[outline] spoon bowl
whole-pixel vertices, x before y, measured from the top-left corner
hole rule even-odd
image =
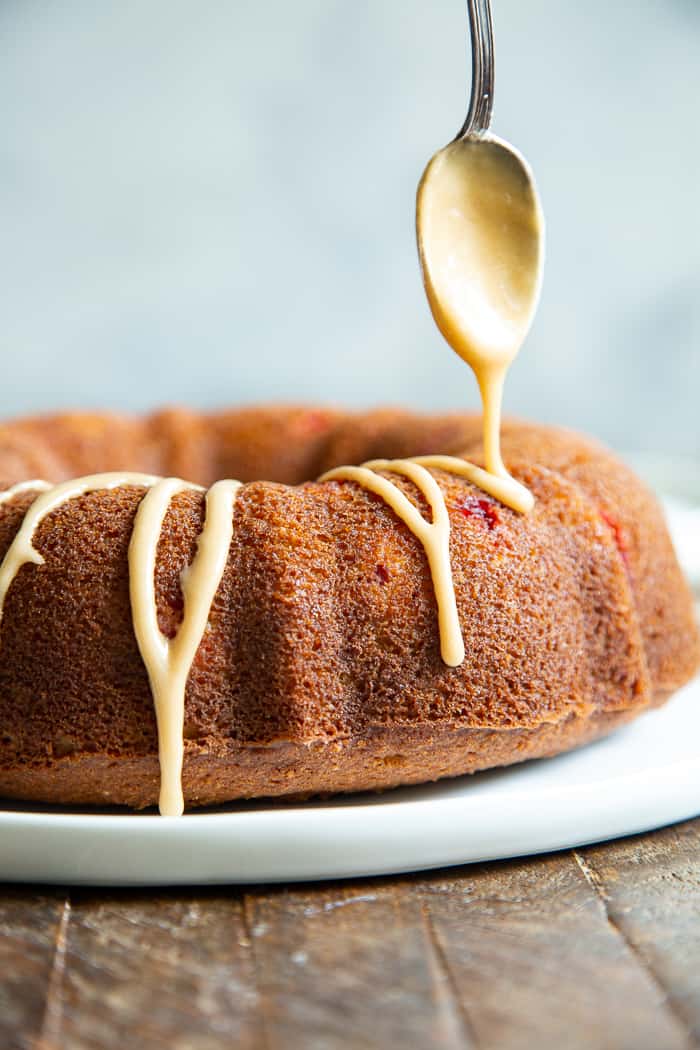
[[[494,368],[510,364],[524,341],[534,317],[540,293],[543,272],[544,218],[531,170],[520,153],[503,140],[488,134],[457,139],[433,156],[420,181],[417,198],[417,240],[425,288],[434,319],[449,344],[476,371],[488,360]]]

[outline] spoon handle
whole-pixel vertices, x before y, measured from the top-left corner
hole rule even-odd
[[[471,38],[472,60],[472,71],[471,94],[468,113],[464,124],[457,136],[457,140],[485,132],[489,128],[493,106],[494,80],[494,51],[493,30],[490,0],[468,0],[468,8]]]

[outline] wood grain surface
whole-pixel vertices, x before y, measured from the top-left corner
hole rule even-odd
[[[334,1050],[492,1048],[620,1048],[659,1050],[700,1047],[700,819],[640,837],[538,858],[481,865],[412,876],[322,884],[166,892],[0,888],[0,1049],[5,1050],[111,1050],[117,1048],[188,1050]]]

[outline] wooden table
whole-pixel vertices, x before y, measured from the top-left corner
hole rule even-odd
[[[7,886],[0,888],[0,1049],[5,1050],[150,1050],[157,1047],[172,1050],[287,1050],[479,1048],[620,1048],[666,1050],[700,1046],[700,823],[700,819],[644,836],[538,858],[452,869],[404,877],[290,886],[149,891],[73,890]]]
[[[535,858],[454,868],[402,877],[281,886],[115,891],[0,885],[0,1050],[425,1050],[674,1050],[700,1047],[700,823],[700,818],[645,835]]]

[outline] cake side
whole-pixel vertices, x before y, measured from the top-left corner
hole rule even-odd
[[[437,474],[450,513],[452,568],[467,656],[461,668],[447,668],[440,659],[433,588],[421,545],[382,502],[351,483],[307,483],[292,488],[275,482],[246,484],[237,500],[229,560],[187,685],[184,786],[190,804],[261,795],[306,795],[419,782],[561,751],[608,731],[682,684],[697,666],[698,642],[689,596],[654,501],[609,454],[580,438],[523,425],[506,428],[508,466],[536,492],[536,511],[522,518],[456,477]],[[0,636],[0,793],[42,801],[153,804],[159,791],[155,717],[149,686],[130,623],[126,551],[142,491],[128,487],[74,499],[41,523],[35,542],[46,564],[24,566],[9,591]],[[478,431],[478,420],[461,417],[421,418],[385,411],[375,417],[364,449],[358,447],[357,418],[330,414],[313,424],[314,452],[295,451],[299,463],[313,457],[315,469],[327,469],[336,453],[353,447],[359,460],[375,453],[406,455],[428,451],[435,432],[452,453]],[[183,614],[178,575],[192,559],[203,520],[203,496],[186,492],[173,500],[158,548],[156,588],[160,629],[172,637]],[[9,545],[30,499],[26,496],[0,506],[0,555]],[[254,453],[275,477],[267,423]],[[128,465],[169,472],[167,440],[160,442],[160,459]],[[281,423],[292,432],[306,417],[304,410],[289,408]],[[230,441],[239,440],[236,412],[225,420]],[[659,566],[654,587],[639,587],[651,564]],[[110,467],[112,462],[95,463],[83,446],[81,468]],[[421,502],[409,482],[398,480],[409,498]],[[217,463],[231,451],[219,446]]]

